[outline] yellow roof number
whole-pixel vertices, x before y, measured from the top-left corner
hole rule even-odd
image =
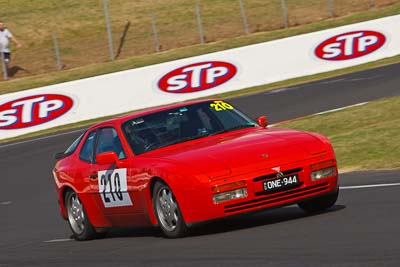
[[[234,108],[233,106],[221,100],[217,100],[212,103],[210,103],[210,107],[214,109],[216,111],[233,110]]]

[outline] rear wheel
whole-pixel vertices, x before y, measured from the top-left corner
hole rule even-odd
[[[153,207],[159,225],[161,229],[165,236],[171,238],[175,238],[184,236],[187,232],[187,227],[185,223],[177,202],[170,188],[164,182],[157,181],[154,186],[152,197]]]
[[[75,239],[80,241],[92,239],[96,237],[96,233],[93,227],[90,222],[82,204],[76,192],[72,191],[68,191],[65,196],[65,202],[67,214],[69,225],[73,233]]]
[[[298,203],[298,206],[303,210],[307,212],[312,213],[319,212],[327,209],[333,206],[336,202],[339,194],[339,190],[336,191],[336,192],[332,194],[326,195],[302,202]]]

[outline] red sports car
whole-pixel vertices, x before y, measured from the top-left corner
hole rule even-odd
[[[57,162],[53,171],[58,195],[58,200],[62,217],[68,221],[75,238],[79,240],[91,239],[104,232],[111,227],[158,225],[166,237],[179,237],[185,235],[192,224],[247,212],[298,203],[299,207],[307,212],[321,211],[334,205],[338,196],[338,174],[334,152],[328,139],[318,134],[285,129],[267,128],[267,120],[264,115],[255,122],[228,103],[220,100],[202,100],[166,106],[133,113],[99,123],[89,128],[65,151],[56,155]]]

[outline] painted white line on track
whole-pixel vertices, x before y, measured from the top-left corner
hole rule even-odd
[[[389,183],[385,184],[374,184],[364,185],[346,186],[339,186],[340,190],[357,189],[372,188],[383,187],[387,187],[400,186],[400,183]],[[73,241],[73,239],[69,238],[67,239],[55,239],[51,240],[43,241],[45,243],[49,243],[66,242]]]
[[[9,205],[13,202],[9,201],[2,201],[1,203],[0,201],[0,205]]]
[[[300,85],[296,86],[286,87],[281,88],[268,91],[262,94],[266,95],[279,93],[291,90],[302,88],[306,86],[307,85]]]
[[[360,103],[352,105],[339,108],[330,110],[317,113],[314,115],[320,115],[324,114],[338,111],[353,107],[361,106],[366,104],[370,102],[362,102],[364,103]]]
[[[296,118],[283,121],[268,125],[268,128],[275,127],[281,125],[281,124],[290,122],[299,120],[309,116],[320,115],[337,111],[344,110],[348,108],[359,106],[360,106],[370,103],[368,102],[362,102],[364,103],[360,103],[343,107],[335,109],[325,111],[317,113],[307,115]]]
[[[364,77],[358,78],[348,79],[345,81],[354,82],[365,80],[369,80],[379,78],[384,76],[382,75],[374,75],[376,76]]]
[[[342,186],[338,187],[342,190],[351,189],[357,189],[370,188],[385,187],[400,186],[400,183],[388,183],[386,184],[374,184],[364,185],[346,186]]]
[[[33,139],[22,141],[4,145],[0,145],[0,149],[3,148],[14,146],[27,143],[48,139],[74,133],[84,131],[84,129],[78,129],[80,130],[75,130],[68,132],[61,133]],[[281,124],[287,122],[294,121],[307,116],[326,114],[327,113],[338,111],[353,107],[364,105],[370,102],[362,102],[364,103],[360,103],[335,109],[330,110],[304,116],[297,118],[292,119],[279,122],[269,125],[267,126],[269,127],[273,127]],[[288,88],[284,88],[265,93],[266,94],[271,93],[275,93],[296,88],[297,87],[290,87]]]
[[[45,243],[49,243],[62,242],[66,242],[74,240],[69,238],[67,239],[55,239],[51,240],[43,241]]]
[[[3,148],[18,145],[26,143],[34,142],[36,141],[48,139],[55,137],[57,137],[74,133],[84,131],[83,129],[78,129],[80,130],[76,130],[62,133],[58,134],[51,135],[43,137],[33,139],[22,141],[9,144],[0,146],[0,149]]]
[[[340,78],[342,79],[338,79],[322,82],[320,83],[322,84],[327,84],[339,82],[345,80],[344,78]]]
[[[289,88],[279,88],[281,89],[277,89],[270,91],[269,91],[263,94],[265,95],[278,93],[283,92],[291,89]]]

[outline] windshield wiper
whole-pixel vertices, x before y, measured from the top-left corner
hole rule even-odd
[[[185,137],[178,140],[176,140],[172,142],[164,144],[156,148],[161,148],[172,145],[188,141],[204,137],[215,135],[231,131],[236,130],[253,127],[257,126],[254,124],[247,124],[245,125],[237,125],[237,126],[226,129],[207,135],[202,135]]]
[[[166,144],[161,145],[163,146],[157,147],[160,148],[176,144],[192,140],[202,137],[204,136],[191,136],[189,137],[185,137]]]
[[[247,124],[245,125],[237,125],[237,126],[226,129],[221,130],[213,133],[207,136],[211,136],[223,133],[232,131],[246,128],[255,127],[255,125],[253,124]]]

